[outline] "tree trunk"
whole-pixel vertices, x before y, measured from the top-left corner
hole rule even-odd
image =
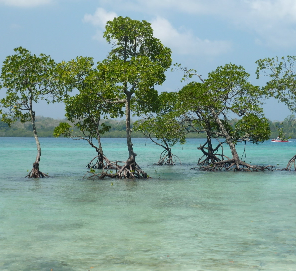
[[[135,157],[136,155],[133,150],[133,145],[131,139],[131,131],[130,124],[131,120],[130,115],[130,106],[131,94],[129,93],[127,93],[126,106],[126,129],[127,143],[129,154],[129,160],[136,162],[135,161]]]
[[[35,163],[38,163],[39,165],[41,154],[41,148],[39,140],[37,133],[35,122],[35,112],[31,110],[31,118],[33,130],[34,137],[36,142],[37,148],[37,154],[36,158]]]
[[[38,178],[47,176],[47,175],[39,171],[39,165],[41,154],[41,148],[39,140],[37,133],[35,121],[35,111],[32,110],[32,99],[30,99],[30,104],[29,111],[31,116],[32,128],[33,132],[37,147],[37,154],[35,162],[33,163],[33,167],[29,174],[28,173],[27,177],[32,178]]]
[[[296,155],[292,157],[289,161],[286,167],[287,168],[282,169],[285,170],[290,170],[293,163],[294,165],[294,169],[296,172]]]
[[[104,167],[108,165],[106,164],[105,166],[104,162],[106,158],[103,153],[103,150],[101,144],[99,133],[98,132],[97,137],[99,147],[93,144],[92,140],[89,138],[82,138],[85,140],[89,143],[89,145],[95,149],[98,155],[89,162],[87,166],[89,168],[94,168],[101,169],[106,168]],[[93,163],[93,162],[97,157],[97,162]]]
[[[232,155],[233,159],[237,169],[239,169],[240,168],[239,163],[240,165],[240,160],[236,150],[235,145],[233,142],[233,141],[230,136],[225,127],[219,118],[219,117],[213,109],[211,109],[211,110],[216,122],[218,125],[222,133],[226,140],[226,141],[230,148]]]
[[[131,163],[135,162],[135,157],[136,155],[133,150],[133,145],[131,139],[131,131],[130,124],[131,120],[130,116],[131,112],[130,105],[132,93],[131,91],[128,91],[128,86],[126,81],[124,84],[124,92],[126,96],[126,130],[127,144],[129,153],[129,157],[127,163]],[[124,46],[124,62],[128,61],[127,60],[127,48],[128,38],[126,35],[124,38],[125,45]]]
[[[101,139],[99,129],[100,118],[98,121],[97,128],[97,136],[98,146],[99,146],[97,150],[98,154],[98,169],[100,169],[104,168],[104,156],[102,147],[101,143]]]
[[[207,138],[208,154],[209,161],[210,159],[212,163],[213,161],[214,163],[213,159],[214,161],[213,157],[214,155],[213,148],[211,138],[210,132],[208,130],[207,132]]]

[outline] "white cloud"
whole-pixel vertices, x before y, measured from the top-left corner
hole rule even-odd
[[[175,52],[184,55],[203,55],[214,56],[229,52],[231,50],[231,46],[230,42],[224,41],[211,41],[207,39],[203,40],[193,35],[190,31],[182,30],[177,30],[165,19],[159,17],[152,21],[152,26],[154,30],[154,35],[162,41],[162,43],[171,48],[173,52]]]
[[[177,0],[148,0],[150,1],[142,0],[137,0],[137,5],[142,7],[142,9],[154,9],[154,11],[162,9],[169,10],[174,10],[176,11],[194,14],[214,14],[229,18],[239,18],[241,14],[245,14],[245,16],[254,15],[257,17],[278,19],[279,18],[291,18],[296,19],[296,0],[206,0],[208,1],[200,0],[185,0],[181,1]]]
[[[250,31],[256,35],[256,40],[260,40],[260,44],[272,47],[290,47],[296,45],[296,37],[295,33],[296,23],[296,0],[243,0],[244,5],[237,8],[237,12],[234,14],[228,14],[228,20],[232,21],[236,25],[242,29]]]
[[[4,4],[9,6],[22,7],[32,7],[41,5],[48,4],[52,2],[52,0],[0,0],[0,4]]]
[[[201,15],[212,16],[214,22],[221,21],[228,22],[231,26],[254,35],[254,40],[260,40],[261,44],[273,47],[288,47],[296,46],[296,38],[295,34],[296,24],[296,0],[181,0],[148,0],[113,0],[111,5],[115,8],[127,9],[133,11],[148,13],[164,17],[168,17],[163,14],[178,14]]]
[[[289,47],[296,45],[296,37],[295,33],[296,23],[296,0],[230,0],[209,0],[205,1],[199,0],[185,0],[182,2],[183,8],[178,1],[172,0],[173,1],[165,0],[170,3],[172,8],[183,10],[184,12],[196,14],[205,14],[214,16],[229,22],[233,25],[245,31],[251,32],[256,36],[255,39],[260,40],[261,44],[273,47]],[[156,5],[156,0],[154,0]]]
[[[94,15],[89,14],[85,14],[84,17],[83,21],[89,23],[90,23],[95,26],[98,27],[97,33],[92,38],[100,41],[102,41],[104,40],[103,35],[103,31],[105,30],[105,26],[108,21],[113,20],[116,16],[117,18],[117,14],[113,12],[108,12],[104,9],[102,8],[98,8],[94,14]]]
[[[88,14],[87,13],[84,17],[84,21],[92,24],[101,28],[102,29],[104,29],[107,22],[108,21],[113,20],[116,16],[117,18],[117,14],[113,12],[108,12],[104,9],[102,8],[98,8],[95,13],[94,15]]]
[[[274,1],[268,0],[245,0],[245,4],[246,2],[250,7],[251,13],[254,17],[261,18],[261,20],[283,21],[284,20],[290,22],[296,22],[296,2],[293,0],[272,0]]]
[[[183,30],[179,30],[174,29],[170,22],[163,18],[159,17],[152,21],[152,26],[154,30],[154,35],[158,38],[167,46],[171,48],[174,52],[185,55],[207,55],[214,56],[222,54],[227,52],[231,50],[231,43],[224,41],[218,41],[202,40],[195,36],[189,31]],[[103,40],[103,33],[107,21],[111,20],[118,15],[114,12],[108,12],[102,8],[98,8],[93,15],[89,14],[85,14],[83,21],[90,23],[98,28],[97,33],[92,37],[95,39],[101,41]]]
[[[226,9],[230,6],[228,5],[233,3],[235,6],[237,2],[245,0],[184,0],[180,1],[180,0],[128,0],[112,0],[112,5],[115,9],[116,7],[121,9],[139,12],[151,13],[155,14],[159,14],[163,11],[174,11],[194,14],[199,13],[199,14],[203,13],[204,14],[215,13],[215,11],[219,11],[222,9]],[[101,0],[102,3],[107,1]]]

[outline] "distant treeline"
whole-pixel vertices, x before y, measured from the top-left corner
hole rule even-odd
[[[33,137],[32,130],[32,124],[28,122],[22,124],[20,121],[13,123],[10,127],[5,123],[0,120],[0,137]],[[55,127],[59,125],[60,122],[67,122],[71,125],[72,124],[65,119],[55,119],[47,117],[36,117],[36,126],[37,132],[39,137],[53,137],[53,132]],[[110,131],[101,136],[103,137],[108,138],[122,138],[126,137],[126,133],[125,122],[124,120],[106,120],[104,123],[111,126]],[[139,132],[134,132],[133,135],[135,137],[145,137]],[[78,129],[76,134],[79,133]],[[74,127],[74,132],[76,129]]]
[[[10,127],[4,122],[0,121],[0,137],[32,137],[32,126],[30,122],[25,123],[17,122]],[[271,138],[276,138],[279,134],[279,129],[282,128],[286,138],[296,138],[296,119],[295,115],[289,115],[285,120],[281,122],[277,121],[270,121]],[[36,124],[38,136],[43,137],[53,137],[53,132],[55,127],[59,125],[60,122],[68,122],[65,120],[56,119],[45,117],[36,117]],[[122,138],[126,137],[125,120],[107,120],[104,122],[112,127],[109,132],[105,133],[102,137],[109,138]],[[198,134],[194,133],[190,133],[186,136],[189,138],[204,138],[205,134],[202,133]],[[133,132],[132,135],[135,139],[136,138],[144,137],[141,132]],[[235,119],[231,121],[231,125],[235,125],[236,121]]]

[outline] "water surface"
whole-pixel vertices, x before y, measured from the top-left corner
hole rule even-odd
[[[296,219],[295,215],[296,203],[296,179],[295,172],[284,172],[280,171],[251,173],[233,172],[202,172],[191,170],[200,156],[197,147],[204,141],[200,139],[190,139],[186,145],[179,145],[174,148],[174,153],[178,155],[183,163],[172,167],[161,167],[152,165],[157,161],[161,150],[146,139],[134,139],[134,145],[139,165],[153,178],[146,180],[89,180],[83,177],[86,172],[85,166],[95,155],[94,151],[84,142],[63,139],[41,138],[42,153],[40,169],[52,177],[35,180],[24,178],[35,159],[36,149],[34,138],[0,138],[0,270],[8,271],[21,270],[56,270],[60,271],[73,270],[263,270],[296,270]],[[257,146],[242,144],[238,146],[239,153],[246,161],[255,164],[270,164],[285,167],[287,162],[295,153],[296,142],[278,144],[267,142]],[[106,156],[112,160],[124,160],[128,157],[124,139],[103,139]]]

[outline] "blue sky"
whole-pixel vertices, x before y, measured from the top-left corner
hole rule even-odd
[[[195,68],[205,79],[208,73],[218,66],[230,63],[244,66],[247,72],[251,74],[251,80],[253,84],[262,85],[264,80],[255,80],[256,60],[267,57],[295,55],[296,43],[296,0],[142,0],[0,0],[0,63],[4,61],[5,57],[14,53],[13,49],[19,46],[24,47],[35,54],[43,53],[49,55],[58,62],[64,60],[68,61],[78,56],[87,56],[94,57],[95,61],[101,61],[106,57],[111,47],[102,37],[106,21],[111,20],[116,16],[127,16],[133,19],[149,21],[152,25],[155,36],[161,40],[163,44],[171,48],[173,53],[173,62],[181,63],[184,67]],[[291,113],[285,106],[273,101],[266,101],[265,114],[270,120],[282,120]],[[59,104],[48,106],[40,103],[36,108],[36,114],[56,118],[63,118],[64,113],[63,105]],[[185,84],[180,82],[180,73],[168,73],[166,82],[159,87],[159,91],[177,91]],[[0,97],[5,96],[3,89]]]

